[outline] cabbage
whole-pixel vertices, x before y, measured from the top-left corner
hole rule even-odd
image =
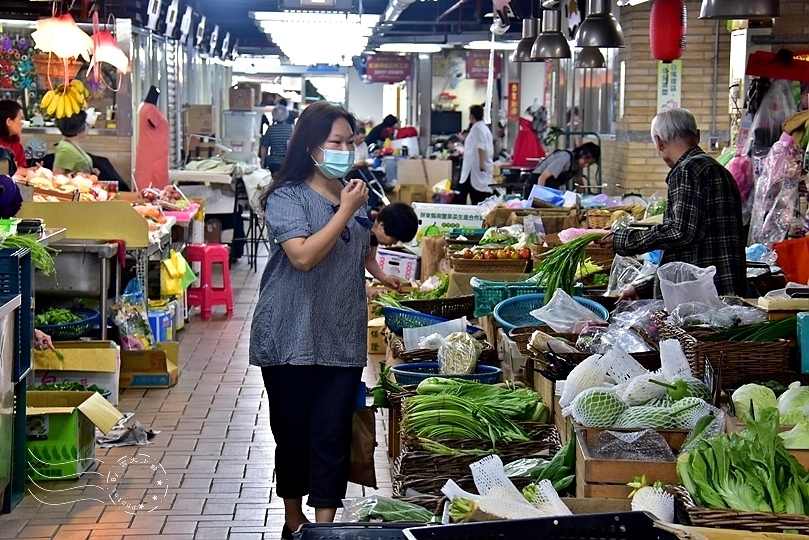
[[[737,418],[745,423],[751,419],[750,412],[750,403],[753,402],[753,408],[756,418],[758,418],[760,410],[766,408],[777,408],[777,402],[776,397],[772,389],[756,384],[747,384],[738,388],[732,395],[732,400],[735,410]]]
[[[804,419],[799,422],[790,430],[786,432],[779,433],[779,436],[784,439],[785,448],[792,450],[805,450],[809,449],[809,421]]]
[[[777,400],[777,405],[780,415],[782,424],[797,424],[807,418],[806,410],[809,405],[809,386],[801,386],[799,382],[793,382],[789,387]]]

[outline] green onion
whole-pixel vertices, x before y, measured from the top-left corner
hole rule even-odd
[[[32,236],[21,236],[13,235],[5,238],[2,242],[2,248],[15,249],[29,248],[32,262],[35,268],[40,270],[46,275],[52,275],[55,271],[55,266],[53,260],[53,256],[60,252],[59,251],[41,244]]]
[[[545,304],[549,301],[557,289],[561,289],[572,296],[576,280],[576,275],[580,268],[585,265],[585,249],[591,243],[604,237],[606,233],[589,233],[554,248],[548,252],[532,273],[532,276],[539,274],[537,283],[545,286]]]

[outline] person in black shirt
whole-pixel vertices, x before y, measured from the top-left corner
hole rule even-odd
[[[367,135],[365,141],[368,146],[375,144],[379,145],[387,138],[393,137],[395,128],[399,121],[397,117],[392,115],[387,115],[381,123],[371,129],[371,130]]]

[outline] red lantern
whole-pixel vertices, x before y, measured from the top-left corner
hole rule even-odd
[[[684,48],[687,24],[687,10],[683,0],[654,0],[651,10],[650,21],[650,42],[652,57],[665,62],[670,62],[681,57]]]

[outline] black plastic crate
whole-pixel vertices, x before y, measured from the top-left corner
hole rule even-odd
[[[421,527],[423,524],[405,523],[308,523],[303,525],[299,531],[295,532],[295,540],[407,540],[402,530],[412,527]]]
[[[408,532],[417,540],[574,540],[677,540],[673,533],[655,528],[651,516],[643,512],[618,512],[618,513],[578,515],[520,520],[510,520],[427,527],[410,528]]]
[[[31,351],[33,343],[33,268],[30,252],[27,248],[18,250],[12,249],[0,249],[0,296],[10,296],[21,295],[21,304],[19,312],[19,340],[14,362],[13,383],[23,380],[31,368]]]
[[[24,497],[26,485],[27,465],[26,406],[27,399],[26,380],[14,384],[14,402],[12,435],[11,468],[10,483],[6,486],[2,502],[2,513],[10,513]]]

